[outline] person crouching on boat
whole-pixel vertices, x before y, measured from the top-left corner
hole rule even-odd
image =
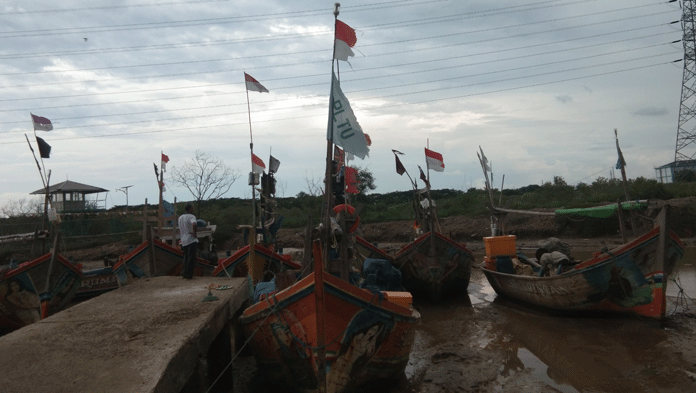
[[[569,265],[570,261],[567,255],[557,251],[550,252],[544,248],[539,248],[536,252],[536,257],[540,266],[541,264],[540,276],[548,276],[560,274],[563,267]]]
[[[190,202],[185,205],[185,214],[180,216],[178,222],[180,233],[181,244],[184,253],[183,258],[183,262],[182,275],[184,279],[192,279],[194,271],[198,242],[197,235],[197,222],[196,218],[193,214],[193,206]]]

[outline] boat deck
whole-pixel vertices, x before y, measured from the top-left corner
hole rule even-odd
[[[226,366],[235,350],[234,319],[249,296],[247,280],[243,278],[196,277],[192,280],[165,276],[140,280],[108,293],[81,303],[41,321],[0,337],[0,368],[3,372],[1,391],[5,393],[23,392],[156,392],[205,391],[206,387],[215,376],[208,363]],[[212,293],[218,300],[205,302],[209,291],[206,287],[212,283],[229,288],[222,290],[212,288]],[[217,362],[210,362],[211,351],[216,352]]]

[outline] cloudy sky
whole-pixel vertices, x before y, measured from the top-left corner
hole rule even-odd
[[[130,205],[157,200],[157,186],[152,163],[160,164],[161,151],[169,156],[165,199],[192,200],[191,194],[167,180],[172,166],[181,166],[199,150],[222,160],[241,175],[226,196],[248,197],[250,118],[255,153],[267,162],[270,153],[280,160],[278,196],[293,196],[323,178],[334,22],[333,2],[298,0],[157,0],[26,1],[4,0],[0,6],[0,205],[22,198],[43,186],[25,134],[36,148],[30,113],[51,119],[55,130],[37,133],[52,146],[51,157],[43,161],[53,184],[67,179],[108,189],[107,207],[126,204],[126,194],[115,190],[127,186]],[[373,140],[368,159],[350,162],[374,173],[378,194],[411,189],[407,178],[396,175],[393,148],[406,154],[400,157],[409,173],[417,175],[418,165],[425,166],[424,146],[444,155],[445,172],[430,174],[433,188],[465,189],[482,186],[483,178],[476,154],[480,145],[492,163],[497,188],[505,174],[505,189],[537,184],[562,176],[569,184],[590,183],[600,176],[609,178],[617,159],[613,130],[617,128],[629,178],[655,178],[654,167],[674,161],[683,67],[681,35],[679,3],[651,0],[384,0],[343,2],[338,18],[358,31],[354,58],[339,64],[340,83],[363,129]],[[256,77],[271,93],[250,92],[248,108],[243,72]]]

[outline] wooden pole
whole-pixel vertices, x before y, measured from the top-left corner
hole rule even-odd
[[[617,199],[617,212],[622,240],[622,244],[625,244],[627,241],[624,225],[624,218],[620,199]]]
[[[171,242],[172,247],[176,248],[177,246],[177,240],[178,220],[176,210],[177,200],[176,196],[174,199],[173,210],[173,221],[171,235],[172,233],[172,244]]]
[[[61,234],[59,231],[55,234],[48,270],[46,274],[46,280],[43,293],[48,293],[50,289],[53,267],[55,263],[56,255],[58,250],[58,246],[60,241]],[[50,299],[45,299],[41,304],[41,319],[48,318]]]
[[[316,324],[317,344],[316,342],[317,352],[317,366],[318,392],[326,392],[326,364],[325,357],[326,353],[325,344],[325,309],[324,286],[323,275],[324,271],[323,260],[321,252],[321,242],[316,239],[313,243],[315,294]]]
[[[665,276],[664,281],[664,290],[666,294],[667,276],[669,272],[665,271],[669,254],[668,250],[669,246],[669,210],[670,206],[665,204],[660,211],[655,222],[655,226],[660,226],[660,232],[658,240],[658,245],[655,256],[658,262],[657,269],[663,271]],[[661,318],[665,318],[666,304],[666,296],[661,296],[662,305],[661,309],[662,311]]]
[[[146,225],[146,230],[148,246],[148,257],[149,265],[150,277],[154,277],[156,273],[155,266],[155,254],[153,238],[151,225]]]
[[[620,150],[619,145],[617,129],[614,129],[617,152],[619,155],[620,168],[622,177],[622,183],[625,193],[625,197],[627,202],[631,200],[627,188],[627,178],[625,168],[625,163],[623,159],[623,156]],[[636,232],[637,226],[635,220],[635,216],[633,212],[629,212],[629,216],[630,220],[632,233],[635,238]],[[620,204],[618,208],[621,208]]]
[[[147,233],[148,215],[148,201],[146,197],[145,201],[143,213],[143,225],[142,240],[143,244],[147,240],[147,236],[146,231]]]

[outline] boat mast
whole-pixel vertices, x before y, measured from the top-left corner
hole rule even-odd
[[[317,366],[318,392],[323,393],[327,390],[326,368],[325,335],[325,313],[323,271],[324,267],[323,259],[328,257],[331,228],[332,194],[331,190],[332,182],[333,125],[333,79],[335,63],[336,39],[336,34],[337,18],[339,14],[340,3],[336,2],[334,5],[334,40],[332,58],[331,88],[328,112],[328,123],[327,128],[328,132],[326,161],[324,203],[323,221],[324,227],[320,234],[322,245],[323,256],[318,252],[318,248],[315,245],[314,260],[315,298],[316,304],[317,358]]]
[[[251,170],[248,183],[251,187],[252,193],[252,224],[249,230],[249,251],[248,262],[249,270],[252,275],[252,279],[256,279],[255,274],[256,270],[256,266],[254,262],[256,235],[256,222],[255,218],[256,214],[255,187],[256,179],[256,175],[254,171],[254,164],[253,159],[254,155],[253,150],[253,138],[250,112],[250,108],[248,88],[245,88],[247,100],[249,125],[250,131],[250,148]],[[246,83],[246,74],[245,76],[245,85]]]

